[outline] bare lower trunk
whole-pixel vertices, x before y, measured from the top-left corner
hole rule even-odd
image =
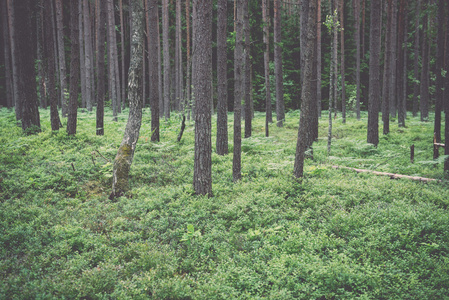
[[[105,53],[106,27],[105,28],[106,16],[106,8],[105,1],[101,0],[98,0],[99,17],[98,24],[98,34],[97,39],[98,43],[97,68],[97,95],[96,126],[96,135],[104,135],[104,113],[105,89],[105,59],[104,61]]]
[[[158,9],[157,0],[148,0],[148,8],[147,10],[149,15],[148,32],[148,42],[149,64],[149,91],[151,111],[151,128],[152,132],[151,141],[159,141],[160,138],[159,133],[159,117],[160,119],[159,111],[159,88],[158,90],[159,82],[159,70],[158,61],[159,45],[157,37],[159,34],[157,29],[158,17]]]
[[[170,67],[169,44],[169,27],[168,4],[168,0],[162,0],[162,21],[163,51],[164,76],[164,115],[167,121],[170,117]]]
[[[13,73],[11,63],[11,54],[9,34],[8,18],[7,9],[7,5],[6,1],[1,1],[2,23],[3,34],[4,44],[5,71],[5,77],[6,99],[7,107],[11,109],[14,105],[13,89],[12,78]]]
[[[281,37],[281,21],[280,0],[274,0],[274,54],[275,68],[276,90],[276,107],[277,127],[283,127],[283,123],[285,118],[284,96],[283,85],[282,56],[282,49],[280,43],[282,42]]]
[[[272,121],[271,94],[270,90],[269,69],[269,20],[267,5],[268,5],[267,0],[262,0],[262,6],[263,30],[263,42],[265,46],[264,55],[265,82],[265,87],[266,91],[265,92],[266,114],[266,118],[265,133],[268,138],[269,134],[269,128],[268,126]]]
[[[56,14],[58,47],[59,68],[60,86],[61,95],[62,111],[62,116],[65,117],[67,116],[68,104],[68,100],[67,93],[68,95],[67,84],[66,64],[65,55],[64,38],[63,9],[62,0],[56,0]]]
[[[242,110],[242,114],[244,111],[245,129],[245,138],[251,137],[252,131],[252,123],[251,100],[251,67],[250,46],[251,42],[250,33],[249,6],[248,1],[244,1],[244,37],[245,41],[244,62],[245,73],[244,78],[244,99],[245,106]]]
[[[422,0],[417,0],[417,5],[418,7],[416,11],[415,18],[415,31],[414,54],[414,84],[413,107],[413,116],[417,116],[419,104],[418,105],[419,90],[420,86],[419,81],[419,57],[420,35],[420,31],[419,27],[420,23],[421,1]]]
[[[93,100],[92,98],[94,81],[92,77],[93,71],[93,51],[91,37],[91,26],[89,10],[89,0],[84,0],[83,8],[84,26],[84,37],[85,63],[86,85],[86,107],[88,111],[92,111],[92,105]]]
[[[79,34],[79,21],[78,17],[79,13],[78,4],[74,1],[70,2],[71,10],[71,50],[72,54],[70,64],[70,86],[69,99],[68,110],[67,131],[68,135],[76,135],[77,119],[78,95],[79,95],[78,88],[80,72],[79,44],[78,36]]]
[[[227,81],[227,0],[218,0],[217,41],[217,127],[216,150],[218,155],[224,155],[228,153],[228,140],[227,117],[227,90],[228,86]]]

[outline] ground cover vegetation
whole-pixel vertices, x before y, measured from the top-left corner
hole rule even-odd
[[[181,120],[175,115],[160,124],[160,142],[151,142],[150,112],[145,108],[140,134],[130,175],[131,191],[113,201],[108,199],[112,178],[112,162],[122,139],[126,121],[127,109],[114,123],[111,109],[105,112],[107,129],[104,136],[95,136],[95,112],[78,112],[77,136],[67,136],[65,130],[51,132],[49,110],[40,110],[42,132],[28,136],[17,126],[14,113],[4,108],[0,113],[0,299],[32,299],[73,298],[96,299],[254,299],[258,298],[277,299],[444,299],[449,293],[449,244],[448,183],[444,179],[441,160],[433,161],[433,122],[420,122],[418,117],[408,116],[407,127],[392,126],[388,135],[381,135],[378,148],[366,143],[366,112],[359,121],[352,115],[343,125],[339,116],[334,123],[332,151],[327,155],[327,119],[320,119],[318,141],[313,144],[313,159],[306,159],[304,179],[293,179],[293,166],[300,111],[288,111],[283,128],[270,124],[270,137],[265,137],[265,113],[255,113],[252,137],[242,140],[242,179],[234,184],[232,176],[232,155],[218,156],[212,148],[213,197],[196,196],[193,189],[194,123],[189,121],[181,141],[176,142]],[[352,167],[442,179],[440,183],[425,183],[332,169],[333,165]],[[228,114],[229,152],[232,153],[233,116]],[[410,144],[415,144],[415,163],[410,163]],[[215,125],[212,126],[212,145],[215,145]]]

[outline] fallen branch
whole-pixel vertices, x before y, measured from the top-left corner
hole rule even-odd
[[[111,161],[105,157],[97,150],[95,150],[100,156],[108,162],[111,163]]]
[[[403,178],[424,182],[433,182],[431,181],[441,182],[441,180],[434,179],[432,178],[428,178],[415,176],[411,176],[398,174],[383,172],[374,171],[370,170],[363,169],[359,169],[347,167],[337,166],[332,166],[332,168],[337,169],[345,169],[355,171],[358,173],[371,173],[375,175],[384,176],[388,176],[392,179],[398,179]]]
[[[182,123],[180,132],[177,138],[177,142],[180,142],[184,131],[186,126],[185,123],[186,118],[184,114],[183,116]]]

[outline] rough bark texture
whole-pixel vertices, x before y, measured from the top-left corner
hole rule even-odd
[[[105,59],[104,61],[105,53],[106,27],[105,28],[106,18],[106,2],[102,0],[98,0],[99,17],[98,24],[98,33],[97,40],[98,44],[97,65],[97,95],[96,126],[96,135],[104,135],[104,104],[106,91],[105,90]]]
[[[46,59],[45,63],[45,67],[46,73],[48,80],[48,85],[47,83],[50,105],[50,113],[51,127],[53,131],[59,130],[59,123],[60,123],[57,106],[57,100],[55,76],[55,54],[53,45],[54,41],[52,32],[53,32],[52,12],[51,5],[51,0],[44,0],[44,47],[45,51],[44,51]]]
[[[86,107],[88,111],[92,111],[93,102],[93,98],[92,98],[94,86],[93,69],[93,52],[91,34],[91,24],[89,10],[89,0],[83,0],[83,6],[84,40],[85,61],[86,87]]]
[[[68,105],[68,101],[67,92],[68,94],[67,85],[66,62],[65,58],[64,35],[63,12],[63,5],[62,0],[56,0],[56,14],[57,34],[58,50],[59,68],[60,88],[61,94],[62,114],[63,118],[67,116]]]
[[[114,42],[116,38],[115,33],[114,9],[113,4],[113,0],[107,0],[107,21],[108,25],[107,28],[108,32],[107,35],[108,57],[108,77],[109,99],[111,99],[111,103],[113,112],[113,120],[117,122],[117,104],[118,100],[117,89],[116,85],[117,85],[115,73],[116,72],[114,62]]]
[[[143,100],[141,91],[142,85],[142,55],[144,39],[143,37],[144,27],[144,9],[143,0],[136,0],[133,4],[133,28],[131,58],[128,76],[129,106],[129,115],[123,138],[117,154],[114,161],[113,174],[113,179],[112,192],[110,198],[120,197],[129,190],[129,173],[139,135],[141,125]]]
[[[282,52],[281,41],[282,43],[281,34],[281,21],[280,0],[274,0],[274,57],[275,68],[276,90],[276,107],[277,127],[283,127],[283,123],[285,120],[285,112],[283,84],[282,58]]]
[[[193,8],[196,13],[196,19],[194,28],[195,50],[194,60],[195,64],[194,98],[196,103],[195,116],[195,146],[193,186],[196,194],[201,195],[212,195],[211,158],[211,104],[210,99],[212,95],[211,84],[210,70],[212,66],[212,50],[210,46],[212,41],[212,2],[209,0],[194,0],[194,4]]]
[[[244,63],[243,58],[244,54],[243,52],[244,48],[243,33],[243,16],[244,18],[243,2],[247,0],[237,0],[237,10],[235,22],[235,37],[234,60],[234,145],[233,168],[233,180],[235,182],[241,179],[241,104],[244,97],[243,91],[244,87]]]
[[[79,48],[80,68],[81,90],[81,106],[82,108],[86,108],[87,91],[86,84],[86,68],[85,59],[86,61],[84,46],[84,33],[83,10],[83,0],[79,0],[81,1],[78,1],[79,16],[78,14],[79,34]]]
[[[406,25],[407,2],[404,0],[400,0],[399,8],[398,31],[398,54],[397,67],[398,71],[397,82],[397,100],[398,122],[398,127],[405,127],[405,121],[406,115],[404,93],[404,74],[403,76],[404,68],[404,58],[406,46],[406,34],[405,34],[407,23]]]
[[[272,121],[271,94],[270,90],[269,69],[269,23],[267,5],[267,0],[262,0],[262,7],[263,29],[263,42],[265,46],[264,55],[265,82],[266,94],[265,92],[266,114],[265,131],[267,138],[269,135],[269,128],[268,126]]]
[[[244,78],[244,101],[245,105],[243,110],[242,108],[243,117],[245,121],[245,138],[249,138],[252,133],[252,122],[251,99],[251,63],[250,52],[251,50],[250,45],[251,43],[249,7],[249,1],[244,1],[244,37],[245,41],[244,62],[245,73]]]
[[[158,61],[159,45],[157,37],[158,35],[157,25],[158,21],[158,9],[157,0],[149,0],[148,3],[149,23],[148,26],[148,42],[149,64],[149,78],[150,76],[149,85],[150,100],[151,112],[151,129],[153,133],[151,137],[151,141],[159,141],[160,138],[159,133],[159,90],[158,88],[159,84]]]
[[[313,79],[313,71],[315,60],[316,38],[316,16],[317,18],[316,9],[317,5],[316,0],[308,1],[307,35],[306,36],[304,52],[304,58],[303,81],[301,95],[301,114],[296,149],[294,168],[294,176],[298,178],[303,176],[305,152],[310,145],[307,144],[307,135],[310,135],[311,127],[311,118],[303,117],[315,113],[311,111],[317,107],[311,103],[317,100],[313,97],[313,87],[316,83]]]
[[[316,52],[317,65],[316,70],[317,68],[317,117],[321,117],[322,103],[322,90],[321,92],[322,84],[322,61],[321,54],[322,50],[321,35],[321,0],[318,0],[317,3],[317,54]]]
[[[446,72],[446,76],[444,82],[444,105],[443,103],[445,114],[445,145],[449,144],[449,77]],[[445,70],[449,72],[449,30],[446,26],[446,33],[445,56]],[[446,173],[446,178],[449,178],[449,158],[445,160],[444,169]],[[449,24],[449,5],[446,3],[446,24]],[[449,155],[449,146],[445,146],[445,155]]]
[[[7,9],[6,1],[1,1],[1,16],[2,20],[1,23],[3,31],[4,58],[5,68],[5,81],[6,103],[8,108],[12,108],[14,105],[12,78],[12,76],[11,55],[10,47],[9,32],[8,20]]]
[[[430,43],[427,31],[428,19],[426,14],[423,21],[423,30],[422,53],[423,51],[422,58],[422,65],[420,85],[420,111],[421,121],[428,121],[429,115],[429,51]]]
[[[16,46],[16,42],[15,16],[14,9],[13,0],[7,0],[8,19],[9,37],[11,53],[12,73],[13,101],[15,106],[16,120],[18,121],[22,119],[22,101],[20,100],[19,89],[19,73],[18,60]]]
[[[379,102],[380,92],[379,76],[380,62],[380,40],[381,32],[380,28],[381,10],[381,0],[371,0],[371,15],[370,38],[370,52],[369,69],[370,67],[369,76],[369,91],[368,114],[368,123],[367,142],[377,146],[379,142],[378,125]]]
[[[183,82],[182,59],[182,42],[181,19],[181,0],[176,0],[176,33],[175,40],[176,38],[175,45],[175,62],[176,70],[175,79],[176,77],[175,84],[175,96],[178,110],[183,111],[184,107],[183,98]]]
[[[191,56],[190,54],[191,46],[190,38],[191,34],[190,23],[191,19],[190,12],[190,0],[186,0],[185,6],[185,10],[186,16],[185,14],[186,26],[186,83],[185,98],[186,108],[188,112],[188,119],[190,119],[191,96]],[[218,50],[218,44],[217,46],[217,52]]]
[[[228,89],[227,78],[227,0],[218,0],[217,7],[217,127],[216,150],[217,154],[224,155],[228,153],[228,140],[227,117],[227,100],[228,94],[227,87]]]
[[[71,30],[71,51],[70,74],[70,86],[69,99],[68,110],[67,131],[68,135],[76,135],[77,118],[78,96],[78,88],[80,73],[79,43],[79,19],[78,17],[79,13],[79,9],[78,4],[73,0],[70,4],[71,22],[70,26]]]
[[[418,100],[419,94],[420,85],[419,80],[420,80],[419,75],[419,61],[420,39],[420,31],[419,27],[420,23],[421,4],[421,0],[417,0],[417,7],[415,17],[415,31],[414,54],[414,84],[413,107],[413,117],[417,116],[419,104]]]
[[[398,59],[397,54],[398,44],[397,39],[398,41],[397,32],[398,25],[397,10],[397,0],[392,0],[392,11],[391,34],[391,56],[390,60],[391,66],[391,76],[388,82],[390,86],[389,88],[390,110],[390,114],[392,117],[396,117],[397,111],[397,65]]]
[[[163,51],[164,77],[164,115],[167,121],[170,117],[170,65],[169,42],[169,27],[168,4],[168,0],[162,0],[162,23]]]
[[[344,0],[340,0],[339,6],[340,14],[339,12],[340,18],[340,24],[341,28],[340,35],[340,61],[341,65],[340,69],[341,79],[341,90],[342,112],[342,122],[346,124],[346,97],[345,74],[346,71],[345,66],[345,50],[344,27]]]
[[[384,67],[382,96],[382,110],[383,132],[384,136],[389,133],[390,109],[391,95],[390,91],[391,85],[389,84],[392,79],[392,65],[391,61],[392,57],[392,30],[393,8],[393,0],[387,0],[388,5],[387,12],[387,22],[385,32],[385,44]]]
[[[120,8],[120,25],[121,31],[120,29],[121,47],[121,100],[122,98],[124,103],[125,103],[126,95],[126,90],[125,86],[126,80],[125,55],[126,57],[125,48],[125,33],[124,22],[123,17],[124,19],[123,12],[123,0],[120,0],[119,5],[120,5],[119,10]]]
[[[361,69],[361,61],[360,54],[361,56],[360,35],[360,0],[353,0],[354,9],[355,27],[355,39],[354,37],[356,48],[355,56],[356,66],[356,112],[357,120],[360,120],[361,115],[360,114],[360,101],[361,95],[360,97],[361,87],[360,75]]]

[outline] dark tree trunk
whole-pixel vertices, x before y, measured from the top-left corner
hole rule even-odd
[[[269,125],[272,121],[271,95],[270,88],[269,71],[269,17],[268,13],[267,4],[268,0],[262,0],[262,7],[263,29],[263,42],[265,47],[264,52],[264,58],[265,80],[265,90],[266,88],[265,94],[266,112],[265,133],[268,138],[269,134]]]
[[[70,2],[70,3],[71,19],[70,17],[71,23],[70,25],[71,29],[71,52],[70,75],[70,86],[69,101],[68,110],[67,131],[68,135],[76,135],[77,119],[78,97],[78,88],[80,73],[79,43],[79,20],[78,16],[80,12],[78,5],[75,1]]]
[[[46,73],[48,80],[48,90],[50,105],[50,113],[51,127],[53,131],[59,130],[59,126],[60,122],[57,107],[58,100],[57,99],[55,78],[55,54],[53,44],[54,44],[53,33],[53,25],[52,18],[53,16],[51,6],[51,0],[44,0],[44,47],[45,51],[44,51],[46,59],[45,63],[45,67]]]
[[[114,57],[115,53],[114,48],[116,38],[115,31],[115,26],[114,11],[113,0],[107,0],[107,28],[108,32],[107,35],[108,57],[108,79],[109,99],[111,99],[111,104],[113,112],[113,120],[117,122],[117,104],[118,100],[117,87],[116,74],[115,64],[114,63],[115,59]]]
[[[341,87],[342,91],[341,95],[342,107],[342,122],[346,124],[346,96],[345,75],[345,49],[344,28],[344,0],[340,0],[339,6],[340,10],[340,24],[341,28],[340,35],[340,61],[341,65],[340,69],[341,79]]]
[[[390,86],[389,89],[389,94],[390,104],[389,106],[390,110],[390,114],[392,117],[396,117],[397,109],[397,65],[398,59],[397,54],[398,44],[397,27],[398,29],[397,6],[397,0],[392,0],[391,39],[391,56],[390,60],[391,66],[391,76],[388,82]]]
[[[123,138],[117,154],[114,161],[113,174],[113,179],[112,192],[110,198],[120,197],[129,190],[129,173],[139,135],[141,125],[143,100],[142,97],[142,54],[144,43],[144,9],[143,0],[135,0],[133,3],[133,22],[132,26],[133,30],[132,40],[131,61],[128,76],[129,106],[129,115]]]
[[[194,91],[194,98],[196,103],[195,114],[195,141],[194,174],[193,185],[196,194],[201,195],[212,195],[211,158],[211,104],[210,99],[212,95],[210,70],[212,66],[212,50],[210,46],[212,42],[212,2],[209,0],[194,0],[194,5],[193,9],[196,13],[194,24],[194,43],[196,47],[194,58],[195,62]]]
[[[322,61],[321,54],[322,50],[321,35],[321,0],[318,0],[317,3],[317,54],[316,52],[317,65],[316,70],[317,68],[317,111],[318,117],[321,117],[322,104],[322,94],[321,90],[322,86]]]
[[[382,112],[383,130],[383,134],[386,135],[389,133],[390,109],[391,96],[390,89],[391,88],[390,81],[394,79],[392,79],[392,68],[393,64],[391,63],[392,55],[392,19],[394,18],[393,13],[393,0],[387,0],[388,5],[387,12],[387,21],[385,33],[385,47],[384,64],[383,85],[382,94],[383,92],[382,103]]]
[[[91,34],[91,26],[89,8],[89,0],[83,0],[83,19],[84,37],[85,63],[86,85],[86,107],[88,111],[92,111],[92,106],[93,98],[92,98],[94,86],[94,78],[92,77],[93,73],[93,52]]]
[[[86,68],[85,59],[86,61],[84,46],[84,33],[83,10],[83,0],[78,1],[78,2],[80,14],[78,15],[79,21],[78,19],[79,29],[79,46],[80,68],[81,90],[81,106],[82,108],[86,108],[87,91],[86,72]]]
[[[299,127],[294,167],[294,176],[298,178],[303,176],[305,152],[310,145],[307,144],[307,135],[309,135],[312,127],[312,119],[304,117],[315,113],[316,108],[313,104],[316,100],[313,95],[314,85],[316,85],[313,76],[315,65],[316,35],[316,25],[317,15],[316,11],[317,5],[316,0],[308,1],[307,33],[305,34],[306,39],[302,41],[306,47],[302,50],[304,53],[304,59],[303,80],[301,94],[301,115]]]
[[[420,22],[421,4],[421,0],[417,0],[417,7],[415,17],[415,31],[414,54],[414,85],[413,108],[413,116],[416,117],[418,112],[419,104],[418,99],[420,91],[419,74],[419,61],[420,39],[420,27],[419,29]]]
[[[244,65],[245,67],[244,83],[245,105],[244,110],[241,111],[244,112],[245,126],[245,138],[249,138],[252,133],[252,122],[251,99],[251,63],[250,50],[251,52],[250,43],[251,45],[250,28],[249,5],[248,1],[244,1],[244,25],[245,47]]]
[[[274,0],[274,6],[273,4],[274,12],[274,56],[275,68],[276,90],[276,107],[277,127],[283,127],[283,123],[285,120],[285,107],[283,93],[284,95],[283,86],[283,82],[282,59],[282,52],[281,41],[282,43],[281,34],[281,21],[280,0]]]
[[[15,15],[13,0],[7,0],[8,18],[9,37],[11,53],[12,71],[13,102],[15,106],[16,120],[19,121],[22,119],[22,103],[21,98],[19,94],[19,70],[16,43]]]
[[[368,123],[367,142],[377,146],[379,142],[378,125],[378,115],[380,91],[379,77],[380,61],[380,42],[381,32],[380,28],[381,14],[381,0],[371,0],[371,7],[370,41],[369,80],[369,92],[368,115]]]
[[[159,66],[158,57],[159,49],[157,24],[158,22],[158,4],[157,0],[149,0],[148,3],[149,20],[148,29],[148,41],[149,63],[149,75],[150,79],[149,84],[150,99],[151,113],[151,129],[153,133],[151,137],[152,141],[160,141],[159,130],[159,88],[158,90],[159,82]]]
[[[162,26],[163,48],[163,54],[164,76],[164,115],[167,121],[170,117],[170,64],[169,41],[169,19],[168,12],[169,14],[168,5],[168,0],[162,0]]]
[[[227,78],[227,0],[218,0],[217,7],[217,127],[216,150],[218,155],[224,155],[228,153],[228,141],[227,118],[227,100],[228,94],[227,87],[228,89]]]
[[[98,26],[99,26],[97,39],[98,43],[97,68],[97,95],[96,126],[96,135],[104,135],[104,104],[106,91],[105,88],[105,52],[106,30],[106,5],[104,0],[98,0],[99,18],[98,22]]]
[[[422,52],[423,50],[422,59],[422,65],[420,85],[420,109],[421,121],[428,121],[429,115],[429,51],[430,43],[427,31],[428,23],[428,19],[426,14],[423,21],[423,31]]]
[[[44,62],[44,26],[43,22],[44,16],[44,8],[43,1],[39,0],[38,5],[40,7],[36,13],[36,30],[37,52],[37,72],[38,90],[39,88],[38,95],[40,107],[46,109],[47,107],[47,87],[45,71],[43,66]]]
[[[126,93],[126,76],[125,59],[126,55],[125,48],[125,30],[124,26],[123,7],[123,0],[120,0],[119,4],[120,14],[120,25],[121,31],[120,29],[121,47],[121,98],[123,101],[123,105],[124,103],[125,105]],[[124,105],[122,106],[125,107]]]
[[[186,0],[185,6],[185,10],[186,16],[185,14],[186,26],[186,83],[185,98],[186,108],[188,112],[188,119],[190,119],[191,97],[191,60],[190,49],[191,51],[190,43],[191,45],[190,38],[191,33],[190,24],[191,17],[190,14],[190,0]],[[217,46],[217,52],[218,50],[218,44]]]
[[[449,146],[447,146],[449,143],[449,77],[446,72],[446,76],[444,82],[444,99],[445,123],[445,142],[446,146],[444,151],[445,155],[449,155]],[[446,4],[446,27],[445,60],[445,70],[449,72],[449,29],[448,31],[447,26],[449,23],[449,5]],[[449,178],[449,158],[445,160],[444,169],[446,173],[446,178]]]
[[[62,116],[65,117],[67,116],[68,104],[68,100],[66,94],[68,92],[67,87],[67,81],[65,53],[64,40],[64,35],[63,12],[63,5],[62,0],[56,0],[56,16],[57,28],[58,50],[59,68],[60,86],[61,96],[62,112]]]
[[[40,131],[40,124],[36,86],[35,68],[34,64],[35,60],[34,49],[31,45],[34,45],[32,34],[32,11],[37,8],[32,0],[24,0],[22,1],[14,1],[14,11],[15,51],[15,55],[17,60],[19,80],[18,85],[19,97],[17,98],[17,102],[21,103],[22,111],[22,129],[25,131],[30,128],[33,132]]]
[[[361,83],[360,79],[361,65],[361,59],[360,54],[361,56],[360,35],[360,0],[353,0],[354,7],[355,29],[355,38],[356,50],[355,55],[356,55],[355,59],[356,63],[356,112],[357,120],[360,120],[361,117],[360,112],[360,101]]]
[[[4,54],[5,68],[5,79],[6,99],[6,103],[8,108],[12,108],[14,105],[13,89],[12,78],[13,73],[11,63],[11,52],[9,35],[8,16],[7,9],[7,5],[6,1],[1,1],[1,12],[3,35]]]
[[[405,50],[407,46],[406,43],[406,34],[405,34],[407,23],[406,25],[407,3],[405,0],[400,0],[399,8],[398,31],[398,43],[399,41],[397,67],[398,71],[397,82],[397,99],[398,121],[398,127],[405,127],[405,116],[406,118],[405,103],[406,99],[404,99],[404,77],[402,73],[404,72],[404,60]]]
[[[181,0],[176,0],[176,23],[175,46],[175,64],[176,68],[175,72],[175,96],[178,110],[183,111],[184,107],[183,98],[183,82],[182,59],[182,42],[181,19]]]
[[[237,11],[235,23],[235,37],[234,60],[234,145],[233,168],[233,178],[234,182],[241,180],[241,103],[244,98],[244,92],[243,94],[244,84],[243,80],[244,78],[244,62],[243,55],[244,57],[243,32],[244,14],[243,5],[245,0],[237,0]]]

